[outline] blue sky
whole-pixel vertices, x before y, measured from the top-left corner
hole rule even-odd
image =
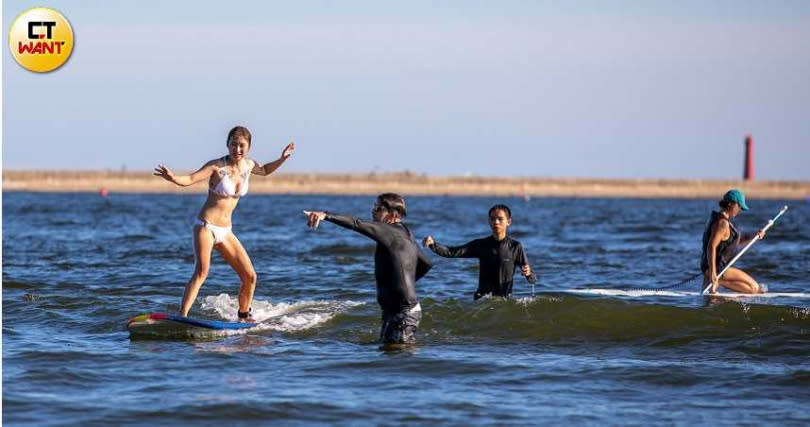
[[[254,135],[253,157],[263,162],[275,159],[286,142],[295,139],[299,150],[283,170],[299,172],[354,172],[411,170],[418,173],[579,177],[676,178],[739,178],[742,167],[743,136],[749,132],[755,137],[757,178],[810,180],[810,1],[615,1],[545,2],[541,1],[463,2],[342,2],[169,2],[57,1],[40,4],[61,10],[72,24],[76,36],[74,54],[64,67],[49,74],[33,74],[16,65],[7,47],[3,56],[3,167],[7,169],[113,169],[146,170],[161,162],[177,170],[195,169],[209,159],[223,155],[226,132],[236,123],[249,127]],[[11,22],[31,3],[3,1],[4,45]]]

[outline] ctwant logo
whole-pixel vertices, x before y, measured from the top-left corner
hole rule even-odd
[[[58,11],[47,8],[34,8],[26,11],[18,16],[12,25],[9,34],[9,46],[16,61],[26,69],[36,72],[49,72],[61,67],[69,58],[73,49],[73,31],[68,21]]]

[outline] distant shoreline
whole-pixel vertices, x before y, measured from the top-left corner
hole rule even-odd
[[[717,180],[552,178],[528,177],[475,177],[429,176],[404,172],[398,173],[348,174],[279,173],[267,178],[254,176],[249,185],[252,194],[326,194],[367,195],[390,191],[408,195],[510,196],[527,197],[604,197],[627,198],[717,198],[730,188],[740,188],[751,199],[781,199],[794,200],[810,198],[810,181],[753,181],[749,182]],[[3,192],[98,192],[104,189],[111,193],[204,193],[205,182],[189,187],[177,187],[147,172],[7,170],[3,172]]]

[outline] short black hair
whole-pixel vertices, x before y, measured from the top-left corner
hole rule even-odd
[[[510,208],[508,206],[501,204],[496,204],[490,208],[488,213],[488,217],[491,217],[494,211],[501,210],[505,212],[508,219],[511,219],[512,216]]]
[[[403,197],[395,193],[382,193],[377,198],[377,204],[385,208],[389,213],[396,212],[403,218],[407,215],[405,201]]]

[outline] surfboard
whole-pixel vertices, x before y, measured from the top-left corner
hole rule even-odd
[[[632,290],[610,289],[563,289],[555,291],[547,291],[550,292],[571,293],[583,295],[611,296],[620,297],[638,297],[657,296],[680,297],[701,297],[699,296],[712,297],[737,298],[742,299],[753,298],[766,299],[787,298],[806,299],[810,298],[810,293],[772,292],[761,294],[750,294],[730,292],[719,292],[715,294],[704,295],[699,292],[660,290]]]
[[[228,335],[228,332],[243,331],[257,326],[259,323],[239,322],[233,322],[218,320],[198,319],[165,313],[147,313],[130,318],[127,323],[127,328],[132,336],[161,337],[198,337],[222,335]]]

